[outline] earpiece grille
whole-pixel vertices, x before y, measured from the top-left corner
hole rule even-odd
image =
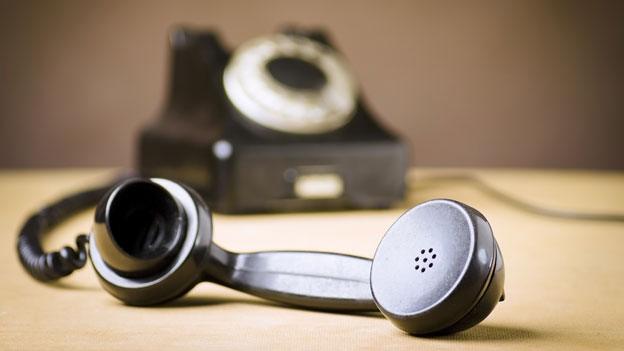
[[[437,254],[435,253],[433,248],[426,249],[420,249],[420,255],[416,256],[414,260],[416,264],[414,268],[417,272],[424,273],[429,267],[429,269],[433,268],[435,259],[437,258]]]

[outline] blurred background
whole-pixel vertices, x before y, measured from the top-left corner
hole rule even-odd
[[[225,1],[0,1],[0,168],[84,166],[133,166],[136,137],[141,127],[155,117],[162,105],[168,78],[167,33],[176,23],[218,30],[226,44],[233,48],[247,39],[272,32],[288,24],[325,28],[352,65],[368,103],[384,125],[402,134],[413,146],[413,166],[478,166],[624,169],[624,1],[340,1],[303,0]]]

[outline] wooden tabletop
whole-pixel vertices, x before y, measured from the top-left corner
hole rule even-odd
[[[28,276],[20,266],[15,249],[17,230],[30,212],[61,195],[99,182],[114,174],[112,170],[0,171],[0,350],[77,349],[81,350],[122,349],[316,349],[378,349],[382,348],[439,349],[624,349],[624,223],[554,219],[524,212],[484,192],[469,181],[438,178],[458,170],[414,170],[409,176],[410,191],[406,204],[393,210],[242,216],[215,215],[214,241],[229,250],[250,251],[270,249],[325,250],[371,257],[383,233],[406,208],[428,199],[444,197],[462,201],[480,210],[490,220],[506,263],[506,298],[483,323],[467,331],[449,336],[424,338],[405,335],[380,315],[354,315],[295,309],[266,301],[208,283],[200,284],[185,297],[163,306],[143,308],[125,306],[102,290],[90,265],[53,285],[38,283]],[[491,185],[532,203],[561,209],[603,212],[624,212],[624,173],[608,172],[517,170],[468,170],[460,171],[476,175]],[[50,234],[44,246],[51,250],[70,243],[77,233],[89,231],[93,214],[87,210]]]

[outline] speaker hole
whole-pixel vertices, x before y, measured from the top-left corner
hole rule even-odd
[[[422,272],[424,273],[425,272],[425,268],[422,268],[421,271]]]
[[[431,248],[430,247],[428,251],[429,253],[433,252],[433,249]]]
[[[425,251],[423,248],[421,251],[421,254],[424,254],[425,252]]]
[[[417,270],[421,267],[419,265],[416,265],[415,269]]]
[[[434,259],[438,256],[435,254],[434,254],[432,255],[432,259]]]
[[[173,198],[168,194],[166,190],[153,183],[145,182],[132,182],[121,187],[110,206],[109,223],[112,238],[121,250],[130,256],[141,259],[151,259],[168,254],[180,241],[182,226],[178,208]]]
[[[419,257],[416,257],[415,260],[417,263],[419,261]]]
[[[427,262],[427,260],[429,259],[425,258],[424,257],[423,262]]]
[[[433,263],[430,263],[429,266],[429,268],[432,268],[433,267]]]

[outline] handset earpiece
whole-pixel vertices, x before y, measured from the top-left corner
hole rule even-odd
[[[504,266],[502,256],[489,224],[483,215],[467,205],[451,200],[431,200],[406,211],[388,230],[378,247],[373,260],[371,272],[371,287],[375,302],[383,314],[398,328],[410,334],[443,334],[461,331],[474,326],[488,316],[498,302],[503,300]]]
[[[338,310],[376,310],[369,288],[370,260],[353,256],[315,252],[292,252],[282,251],[239,254],[226,251],[212,242],[212,221],[209,209],[195,192],[171,181],[162,179],[131,179],[116,186],[97,206],[90,244],[91,261],[105,289],[120,300],[133,305],[147,305],[161,303],[180,296],[202,281],[211,281],[261,297],[289,304],[311,308]]]

